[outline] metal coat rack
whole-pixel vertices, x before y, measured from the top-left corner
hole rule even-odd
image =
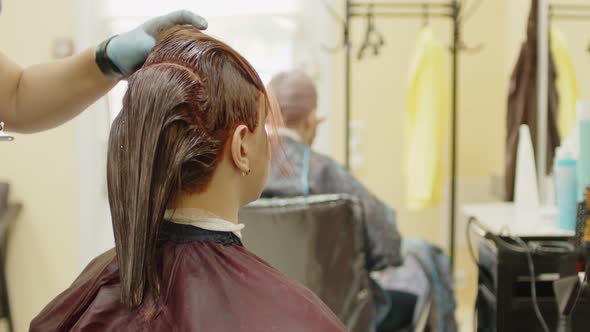
[[[375,18],[421,18],[426,22],[430,19],[442,18],[450,20],[452,24],[452,44],[450,48],[452,59],[451,126],[451,143],[450,208],[449,222],[450,221],[449,248],[451,260],[451,268],[454,268],[455,254],[455,228],[457,189],[456,185],[457,171],[457,157],[458,95],[457,91],[458,79],[458,58],[459,52],[466,49],[461,39],[461,24],[463,20],[460,1],[454,0],[444,2],[438,1],[410,2],[388,1],[358,1],[346,0],[345,8],[344,31],[345,65],[345,166],[350,169],[351,97],[351,57],[352,49],[350,37],[351,33],[351,20],[365,17],[367,21],[367,33],[357,56],[361,59],[367,50],[372,50],[374,55],[378,55],[380,46],[384,44],[383,37],[375,30],[374,23]]]
[[[590,5],[583,4],[552,3],[554,4],[549,4],[549,18],[555,20],[586,21],[590,21]]]
[[[553,4],[549,4],[549,20],[570,21],[581,21],[590,22],[590,4],[576,4],[557,3]],[[590,53],[590,44],[587,49]]]

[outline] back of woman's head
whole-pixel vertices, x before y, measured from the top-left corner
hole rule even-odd
[[[264,86],[253,67],[241,56],[227,45],[193,28],[175,27],[165,32],[148,57],[143,67],[129,78],[128,90],[124,98],[122,110],[113,123],[110,135],[108,157],[108,189],[120,276],[123,303],[131,309],[142,303],[146,291],[157,297],[159,293],[158,262],[156,249],[160,223],[170,201],[180,192],[198,193],[204,191],[224,153],[224,149],[233,129],[242,124],[252,131],[256,129],[262,109],[270,109]]]

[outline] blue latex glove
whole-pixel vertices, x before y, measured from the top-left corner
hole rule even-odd
[[[135,29],[115,37],[108,43],[107,50],[107,57],[120,69],[124,76],[128,76],[141,66],[156,42],[155,38],[159,32],[176,25],[191,25],[202,30],[206,29],[208,24],[204,18],[187,10],[179,10],[163,16],[156,17],[145,22]]]

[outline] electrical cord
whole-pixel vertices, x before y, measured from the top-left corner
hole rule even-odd
[[[536,276],[531,251],[529,247],[521,238],[517,237],[510,237],[515,241],[523,248],[527,257],[528,264],[531,280],[531,293],[533,304],[534,310],[538,320],[543,329],[543,331],[548,332],[550,331],[545,320],[542,315],[539,308],[537,296],[536,291]]]
[[[539,308],[537,295],[536,292],[536,277],[532,255],[530,248],[520,237],[510,236],[512,240],[518,243],[518,246],[512,244],[504,240],[500,237],[495,235],[491,235],[494,239],[494,241],[497,241],[510,250],[516,252],[523,253],[526,255],[529,272],[531,280],[531,296],[533,304],[533,308],[538,321],[542,328],[544,332],[548,332],[550,331],[545,320],[542,315]]]
[[[590,271],[590,256],[587,261],[586,267],[584,273],[584,278],[583,280],[585,284],[588,283],[589,279]]]
[[[485,283],[490,286],[495,288],[495,284],[491,275],[485,268],[482,264],[480,264],[478,260],[475,256],[470,234],[471,224],[477,219],[471,216],[468,220],[466,230],[466,239],[468,247],[468,251],[471,258],[473,262],[477,267],[479,272],[480,278],[486,279]],[[477,331],[477,325],[478,305],[477,301],[476,301],[472,319],[473,325],[473,331]],[[495,292],[496,290],[492,290]]]
[[[475,255],[472,242],[471,241],[470,233],[469,231],[471,227],[471,224],[477,220],[473,217],[472,217],[468,219],[468,221],[466,229],[466,239],[470,256],[474,264],[475,264],[483,278],[488,282],[488,284],[492,286],[495,285],[490,274],[485,268],[483,265],[481,265]]]
[[[488,236],[501,245],[512,251],[525,254],[527,259],[527,263],[531,280],[531,296],[533,304],[533,307],[536,317],[544,332],[550,332],[547,324],[540,310],[536,290],[536,277],[531,249],[520,237],[512,236],[508,236],[519,245],[515,245],[504,240],[499,236],[487,232],[486,238]],[[480,271],[485,271],[482,266],[475,257],[471,241],[469,235],[470,235],[469,231],[471,224],[476,220],[473,217],[468,220],[467,229],[467,242],[470,255]],[[535,251],[550,253],[558,251],[563,252],[563,248],[543,248],[539,246],[535,246]]]
[[[468,247],[468,250],[474,264],[479,268],[481,268],[481,267],[478,261],[475,256],[473,248],[471,241],[470,232],[470,228],[471,224],[476,220],[472,217],[468,219],[466,230],[466,239]]]
[[[471,225],[475,220],[476,219],[472,217],[468,220],[466,230],[466,239],[470,256],[473,262],[480,270],[484,267],[480,264],[475,256],[475,255],[470,235],[470,229]]]
[[[588,283],[590,272],[590,257],[589,257],[586,264],[584,272],[584,277],[579,289],[577,293],[572,306],[570,310],[571,313],[575,312],[575,309],[578,304],[580,299],[582,295],[585,291],[585,288],[588,287]]]

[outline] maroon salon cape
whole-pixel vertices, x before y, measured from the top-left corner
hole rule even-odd
[[[45,307],[31,323],[30,331],[204,331],[208,332],[239,331],[255,332],[260,331],[319,331],[326,332],[346,330],[333,313],[310,291],[293,281],[244,248],[238,238],[231,233],[206,231],[192,226],[165,223],[162,231],[164,235],[162,243],[161,295],[155,300],[148,294],[142,305],[130,312],[120,303],[120,280],[115,251],[111,250],[94,259],[71,286]]]

